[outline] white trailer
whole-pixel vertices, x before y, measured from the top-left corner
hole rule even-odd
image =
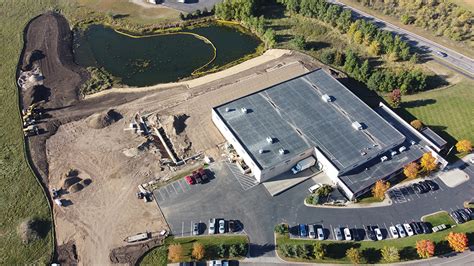
[[[298,162],[291,170],[294,173],[292,174],[296,174],[311,167],[312,166],[316,163],[316,159],[312,156],[309,157],[304,159]]]
[[[148,239],[150,236],[151,235],[147,232],[143,233],[141,233],[131,236],[129,236],[123,240],[126,242],[131,243],[139,241],[142,241]]]

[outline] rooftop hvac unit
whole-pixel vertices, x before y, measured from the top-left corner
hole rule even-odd
[[[279,154],[281,155],[285,154],[285,150],[282,148],[279,149]]]
[[[400,154],[401,153],[406,150],[406,147],[405,146],[401,146],[399,149]]]
[[[228,107],[226,107],[225,110],[226,112],[230,112],[230,108]]]
[[[361,124],[357,121],[356,121],[352,123],[352,127],[356,130],[362,130],[363,128]]]
[[[266,141],[270,144],[274,143],[273,142],[273,138],[269,136],[269,137],[266,138]]]
[[[417,143],[413,140],[410,141],[411,145],[415,145]]]
[[[381,162],[387,161],[388,159],[388,157],[386,156],[384,156],[380,158]]]
[[[247,108],[243,107],[242,106],[241,111],[242,113],[246,114],[248,112]]]
[[[331,102],[332,101],[331,97],[327,94],[323,94],[325,95],[322,95],[322,100],[326,102]]]
[[[391,157],[395,156],[397,153],[396,151],[391,151]]]

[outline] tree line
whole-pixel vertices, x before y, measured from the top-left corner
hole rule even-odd
[[[474,18],[473,13],[447,0],[434,0],[424,1],[402,0],[393,0],[389,1],[377,0],[355,0],[363,5],[375,10],[377,10],[389,15],[397,17],[404,24],[412,24],[418,27],[432,31],[437,35],[444,36],[456,41],[463,41],[470,40],[471,47],[474,46],[474,37],[472,25],[474,24]]]

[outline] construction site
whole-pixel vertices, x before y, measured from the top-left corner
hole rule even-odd
[[[143,88],[115,88],[81,99],[79,95],[80,85],[88,78],[87,72],[72,62],[70,49],[60,48],[71,35],[67,21],[59,14],[47,13],[32,20],[25,32],[25,45],[18,76],[18,84],[22,97],[24,125],[30,159],[35,170],[50,193],[54,216],[57,247],[56,260],[62,264],[90,264],[133,263],[147,250],[160,242],[169,230],[166,220],[152,198],[152,191],[175,177],[190,172],[210,162],[224,159],[221,148],[225,140],[211,121],[211,111],[213,107],[302,74],[321,66],[308,56],[284,50],[268,50],[265,54],[223,71],[192,80]],[[145,240],[136,245],[125,239],[133,239],[141,236]]]

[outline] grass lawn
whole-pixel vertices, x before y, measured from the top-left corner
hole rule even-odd
[[[401,107],[409,113],[402,114],[408,122],[413,117],[419,119],[425,124],[438,133],[448,141],[448,145],[454,145],[456,140],[465,139],[474,141],[474,119],[471,118],[474,113],[474,97],[472,89],[472,82],[466,80],[452,86],[441,89],[423,92],[413,95],[402,96],[402,103]]]
[[[165,245],[154,249],[147,253],[140,261],[140,265],[166,265],[168,262],[167,258],[168,254],[167,247],[172,244],[181,244],[183,248],[183,252],[184,256],[183,261],[192,261],[191,253],[194,243],[198,242],[204,245],[206,252],[205,259],[209,260],[219,258],[217,254],[217,250],[220,245],[226,245],[226,246],[243,244],[248,245],[248,240],[247,236],[241,235],[218,235],[214,236],[201,236],[197,237],[169,238],[165,241]],[[238,259],[242,257],[229,257],[227,252],[225,259]],[[246,254],[246,250],[245,252],[242,254]]]
[[[372,196],[365,196],[367,197],[360,198],[357,203],[361,204],[378,203],[384,201],[377,198],[376,198]]]
[[[454,221],[449,215],[446,211],[442,211],[434,214],[423,217],[423,221],[431,223],[431,225],[436,226],[442,224],[451,225],[455,225],[455,223]]]
[[[359,249],[363,255],[366,263],[378,263],[381,259],[381,254],[380,249],[385,246],[391,246],[396,247],[399,251],[401,261],[403,261],[419,259],[415,249],[416,241],[424,239],[429,239],[435,242],[435,255],[440,255],[451,251],[445,238],[450,232],[463,232],[467,233],[469,244],[474,244],[474,220],[464,224],[455,226],[450,229],[436,233],[425,235],[418,235],[404,238],[379,241],[336,241],[328,240],[320,241],[326,245],[326,258],[322,260],[295,258],[288,258],[283,256],[280,250],[278,250],[279,256],[289,261],[313,262],[324,263],[349,263],[349,261],[345,256],[346,250],[353,247]],[[291,239],[287,236],[277,235],[277,245],[288,244],[292,245],[305,244],[312,246],[318,240],[307,240]]]

